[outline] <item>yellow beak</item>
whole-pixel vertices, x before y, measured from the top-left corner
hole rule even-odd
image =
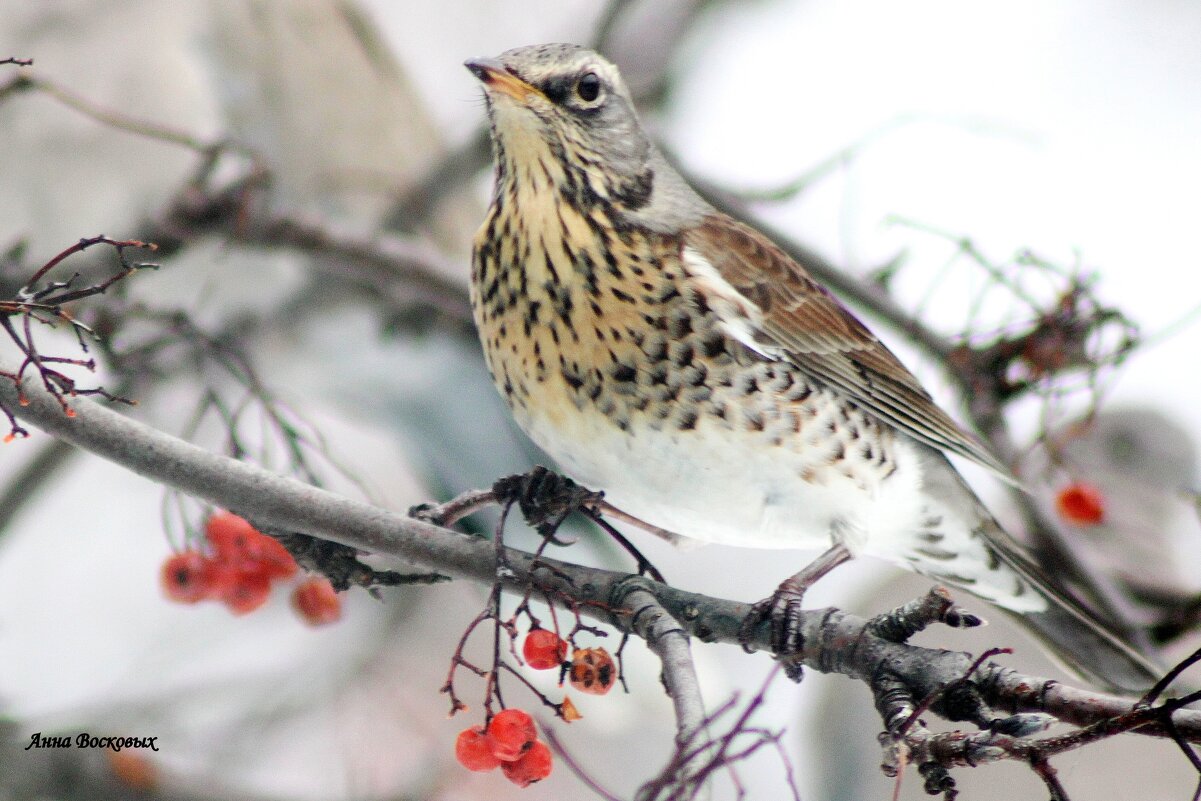
[[[464,64],[484,85],[489,92],[500,92],[522,103],[532,96],[542,96],[542,92],[513,74],[499,60],[487,58],[469,59]]]

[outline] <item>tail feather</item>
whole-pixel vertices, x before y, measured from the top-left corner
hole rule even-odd
[[[1126,642],[1115,626],[1077,601],[1061,584],[1039,567],[1025,549],[1000,526],[944,455],[926,447],[920,453],[923,463],[923,487],[932,506],[941,513],[935,517],[958,519],[960,530],[971,532],[969,541],[958,541],[960,561],[947,563],[950,573],[928,560],[914,562],[914,568],[967,589],[997,604],[1030,629],[1069,669],[1099,687],[1119,693],[1141,692],[1151,687],[1164,672],[1148,657]],[[975,562],[966,564],[972,544],[976,546]],[[959,570],[965,579],[957,582],[954,570]]]
[[[1126,642],[1108,625],[1057,588],[1053,582],[1022,553],[1016,550],[1017,544],[990,537],[989,545],[998,556],[1045,598],[1047,607],[1042,611],[1011,613],[1044,643],[1069,671],[1080,675],[1094,685],[1119,694],[1141,693],[1150,688],[1164,673],[1164,669]]]

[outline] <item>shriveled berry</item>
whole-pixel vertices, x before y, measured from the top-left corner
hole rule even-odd
[[[501,761],[493,754],[491,741],[483,725],[476,725],[463,730],[458,735],[455,745],[455,755],[458,762],[467,769],[473,771],[491,771],[500,765]]]
[[[490,722],[486,730],[491,742],[492,752],[499,760],[506,762],[518,759],[529,749],[536,740],[536,728],[531,716],[521,709],[510,708],[500,711]]]
[[[552,771],[553,759],[552,754],[548,746],[540,740],[536,740],[526,752],[517,760],[510,762],[502,762],[501,767],[502,771],[509,780],[522,788],[546,778]]]
[[[273,537],[254,531],[254,536],[250,538],[245,552],[247,557],[259,565],[269,578],[289,578],[297,573],[299,569],[293,557],[281,543]]]
[[[199,551],[187,550],[170,556],[163,565],[160,578],[164,592],[169,599],[180,603],[191,604],[196,603],[210,596],[212,585],[209,561]]]
[[[297,586],[292,595],[292,605],[304,621],[312,626],[320,626],[334,623],[341,619],[342,611],[342,603],[341,598],[328,579],[322,576],[316,576],[307,579]]]
[[[1082,482],[1073,482],[1059,491],[1056,498],[1057,513],[1066,521],[1077,526],[1092,526],[1103,522],[1105,515],[1105,498],[1101,491],[1093,485]]]
[[[569,675],[570,684],[580,692],[596,695],[603,695],[610,691],[616,680],[616,666],[610,654],[603,648],[594,648],[576,649],[573,654]]]
[[[569,723],[582,718],[582,716],[569,697],[565,695],[559,707],[559,713],[563,721]]]
[[[530,630],[523,643],[522,656],[527,665],[533,669],[540,670],[558,668],[566,659],[568,647],[567,643],[554,632],[546,629],[538,629]]]

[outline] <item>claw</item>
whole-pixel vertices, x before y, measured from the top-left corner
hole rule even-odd
[[[802,629],[802,600],[807,589],[837,566],[849,560],[851,555],[844,545],[834,546],[797,574],[782,582],[771,596],[754,604],[740,625],[739,640],[744,650],[749,653],[755,650],[752,644],[757,629],[765,622],[770,623],[770,647],[777,658],[790,656],[801,652],[804,644]],[[803,677],[803,669],[799,661],[784,661],[783,668],[785,675],[794,682],[800,682]]]

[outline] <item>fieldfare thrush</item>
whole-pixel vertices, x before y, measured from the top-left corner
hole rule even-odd
[[[871,554],[968,591],[1015,614],[1077,670],[1107,687],[1142,690],[1156,680],[1152,666],[1053,586],[988,512],[944,455],[957,454],[1007,477],[1006,468],[940,409],[904,365],[819,283],[763,234],[709,206],[664,159],[640,125],[630,95],[615,66],[594,52],[572,45],[554,44],[519,48],[465,65],[483,83],[494,149],[495,189],[488,215],[474,241],[472,304],[486,359],[497,387],[524,431],[574,479],[604,492],[613,505],[649,523],[700,540],[749,547],[832,549],[756,607],[755,620],[771,618],[777,651],[795,648],[797,631],[787,620],[806,584],[851,555]]]

